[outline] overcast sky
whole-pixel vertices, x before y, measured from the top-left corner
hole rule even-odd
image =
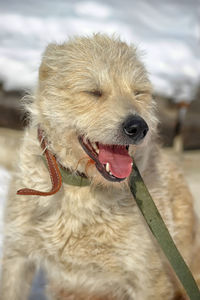
[[[41,54],[48,43],[53,41],[61,42],[73,35],[90,34],[94,32],[116,33],[120,35],[123,40],[137,45],[144,54],[142,58],[150,74],[155,90],[167,96],[172,96],[179,100],[192,100],[196,87],[200,80],[200,0],[170,0],[166,1],[158,0],[109,0],[105,1],[47,0],[0,0],[0,80],[3,80],[6,89],[23,88],[33,88],[37,79],[37,72],[40,62]]]

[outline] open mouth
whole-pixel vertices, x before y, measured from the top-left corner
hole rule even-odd
[[[81,145],[84,150],[90,157],[95,163],[97,169],[104,178],[110,181],[116,182],[120,182],[126,179],[130,175],[132,168],[132,159],[128,153],[129,145],[108,145],[102,144],[98,142],[90,142],[87,138],[86,140],[83,136],[79,136],[79,141]]]

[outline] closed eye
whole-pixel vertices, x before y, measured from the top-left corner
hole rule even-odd
[[[87,93],[97,98],[100,98],[102,95],[103,94],[102,91],[98,90],[93,90],[91,91],[87,91]]]
[[[148,92],[140,90],[139,92],[139,90],[135,90],[134,93],[135,96],[138,96],[146,94]]]

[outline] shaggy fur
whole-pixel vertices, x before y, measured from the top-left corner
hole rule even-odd
[[[20,300],[27,299],[32,278],[36,268],[41,265],[46,270],[48,278],[47,292],[50,299],[105,300],[142,300],[151,299],[160,300],[181,299],[183,293],[173,273],[143,219],[128,188],[127,180],[120,183],[112,183],[104,179],[93,164],[88,164],[89,159],[77,140],[78,135],[84,135],[92,141],[98,141],[104,144],[119,144],[123,142],[118,130],[124,120],[128,115],[137,113],[148,123],[149,131],[143,142],[138,146],[130,145],[129,153],[133,155],[151,194],[177,245],[190,267],[196,250],[196,227],[191,196],[181,174],[162,152],[156,142],[156,122],[151,86],[145,68],[140,62],[135,48],[124,43],[117,39],[95,34],[92,38],[75,38],[61,45],[52,44],[47,47],[40,67],[38,88],[33,102],[29,107],[31,114],[31,125],[26,129],[19,155],[18,168],[12,182],[5,212],[5,227],[4,250],[0,296],[0,300]],[[57,194],[46,197],[15,195],[18,189],[25,187],[46,191],[50,189],[51,183],[48,172],[41,158],[42,151],[37,136],[38,123],[45,132],[49,143],[48,148],[54,153],[61,164],[73,171],[78,170],[85,173],[92,179],[91,185],[86,187],[75,187],[64,184]],[[196,275],[200,273],[195,261]]]

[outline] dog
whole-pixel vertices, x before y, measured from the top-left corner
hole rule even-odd
[[[9,195],[5,211],[5,231],[0,296],[0,300],[22,300],[28,299],[31,283],[36,269],[40,266],[45,270],[47,278],[46,292],[49,299],[106,300],[187,299],[180,285],[143,218],[130,192],[128,180],[132,167],[132,157],[136,163],[151,194],[170,232],[185,260],[198,280],[199,268],[197,261],[198,246],[197,235],[197,224],[193,209],[193,200],[181,173],[162,151],[158,141],[157,132],[158,122],[156,116],[151,84],[146,70],[134,46],[129,46],[118,38],[95,33],[92,37],[76,37],[63,44],[50,44],[44,53],[39,72],[38,84],[32,101],[28,106],[30,125],[26,130],[21,145],[16,171],[10,186]],[[75,178],[83,178],[90,183],[85,186],[62,183],[57,166]],[[46,155],[48,168],[43,159]]]

